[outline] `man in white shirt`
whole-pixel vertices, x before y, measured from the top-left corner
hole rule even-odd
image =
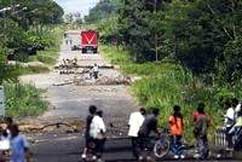
[[[104,121],[102,117],[103,117],[103,113],[100,109],[93,118],[90,127],[90,136],[94,139],[95,143],[95,152],[97,157],[93,157],[93,159],[97,159],[95,158],[101,159],[103,153],[105,141],[105,137],[106,127]]]
[[[228,107],[225,117],[225,125],[226,127],[230,127],[234,124],[235,118],[235,108],[234,107],[230,107],[229,109]]]
[[[90,133],[91,137],[93,137],[95,139],[100,138],[101,135],[104,135],[105,131],[106,133],[106,128],[103,120],[102,117],[101,117],[97,114],[101,114],[103,112],[99,111],[97,113],[92,120],[92,122],[90,126]]]
[[[133,154],[137,159],[138,157],[138,150],[136,149],[140,148],[138,146],[138,133],[145,119],[146,110],[143,108],[139,108],[141,109],[137,112],[135,112],[131,113],[130,118],[129,116],[129,121],[128,125],[129,127],[128,136],[131,137],[132,143],[132,148]]]
[[[98,79],[99,69],[98,65],[95,63],[92,69],[92,71],[94,79]]]
[[[236,119],[238,116],[240,115],[238,115],[241,110],[241,106],[242,106],[240,102],[239,102],[235,109],[236,115]]]
[[[224,123],[225,121],[226,133],[226,139],[228,143],[228,149],[232,149],[233,147],[233,134],[230,133],[236,121],[236,110],[235,112],[236,107],[238,104],[238,100],[236,99],[232,99],[232,103],[231,103],[229,108],[228,108],[226,113],[225,115],[225,119]]]

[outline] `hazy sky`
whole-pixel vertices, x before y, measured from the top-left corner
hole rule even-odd
[[[99,0],[54,0],[63,7],[66,13],[79,11],[80,13],[81,11],[82,16],[85,15],[87,15],[90,8],[94,7],[95,5]]]

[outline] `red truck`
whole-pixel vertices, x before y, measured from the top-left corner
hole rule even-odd
[[[82,53],[87,53],[88,51],[92,51],[94,53],[98,53],[98,45],[99,33],[94,30],[86,30],[81,32],[81,45]]]

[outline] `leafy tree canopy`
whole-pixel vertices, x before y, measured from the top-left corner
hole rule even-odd
[[[93,22],[102,20],[102,23],[99,23],[99,29],[104,31],[102,37],[104,42],[111,43],[114,38],[118,43],[130,50],[133,55],[134,60],[140,62],[147,61],[160,60],[169,57],[177,61],[185,67],[189,69],[195,74],[211,74],[213,75],[220,74],[219,79],[224,79],[228,81],[242,74],[241,58],[242,54],[241,38],[242,32],[242,0],[142,0],[124,0],[117,3],[111,1],[102,1],[95,7],[91,10],[90,14],[87,18]],[[117,9],[109,10],[116,5]]]

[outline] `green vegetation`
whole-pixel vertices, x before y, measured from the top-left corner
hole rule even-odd
[[[63,9],[58,4],[52,0],[4,0],[0,2],[0,40],[1,38],[0,47],[0,84],[4,85],[6,92],[6,101],[7,115],[14,117],[21,117],[37,115],[43,112],[47,107],[47,103],[43,102],[41,96],[42,92],[34,87],[29,85],[23,85],[18,82],[18,76],[24,74],[44,72],[48,71],[48,66],[54,64],[57,57],[63,30],[59,25],[62,21],[62,17],[64,13]],[[10,60],[18,63],[11,62],[11,64],[6,64]],[[29,61],[34,61],[35,63],[28,63]],[[35,61],[42,62],[37,64]]]
[[[116,47],[106,46],[104,45],[101,50],[104,55],[110,62],[115,64],[120,65],[122,71],[127,74],[139,76],[143,76],[141,80],[137,81],[132,85],[130,89],[139,102],[147,107],[159,107],[161,110],[161,125],[164,126],[167,124],[167,120],[172,111],[172,107],[176,104],[178,104],[182,106],[186,124],[187,132],[187,136],[191,135],[191,122],[192,112],[196,110],[196,107],[199,102],[204,102],[207,106],[206,110],[210,115],[212,119],[214,128],[215,127],[222,123],[221,122],[223,111],[224,113],[223,105],[223,101],[228,98],[232,97],[236,97],[240,98],[242,96],[242,92],[238,90],[242,88],[241,84],[236,84],[236,86],[229,86],[228,84],[222,85],[215,83],[211,85],[206,83],[202,82],[200,78],[193,75],[189,70],[185,70],[182,66],[173,62],[167,60],[165,61],[154,63],[143,63],[141,64],[130,61],[130,54],[126,51],[122,49],[117,49]]]
[[[115,64],[120,65],[122,71],[126,74],[137,75],[142,76],[157,75],[162,72],[165,72],[171,68],[175,68],[175,64],[174,67],[172,64],[168,63],[164,63],[163,62],[162,67],[160,63],[154,63],[150,62],[144,63],[134,63],[131,58],[130,53],[125,50],[121,48],[118,49],[115,47],[104,45],[101,48],[102,53],[107,60],[109,60],[111,64]]]
[[[24,0],[6,0],[0,2],[0,9],[8,8],[9,10],[0,12],[0,20],[1,24],[0,35],[1,40],[0,45],[0,53],[2,62],[0,63],[2,67],[0,73],[0,83],[4,80],[11,78],[16,78],[15,74],[21,74],[28,72],[37,72],[39,67],[40,71],[46,71],[48,67],[44,66],[30,66],[27,68],[20,67],[21,63],[16,67],[9,67],[9,65],[6,65],[6,60],[12,60],[22,62],[34,61],[38,61],[42,62],[47,65],[54,64],[57,56],[57,52],[59,49],[63,29],[55,26],[62,22],[62,17],[64,13],[62,8],[56,4],[53,0],[28,1]],[[18,72],[10,71],[12,70],[16,70]],[[13,77],[9,74],[14,74]]]
[[[122,1],[116,0],[104,0],[95,7],[89,17],[92,23],[96,23],[101,33],[101,40],[105,43],[110,43],[122,46],[129,50],[133,60],[140,63],[148,61],[161,61],[164,59],[171,58],[176,61],[185,68],[189,69],[196,76],[206,76],[205,80],[210,81],[214,79],[234,84],[242,73],[241,56],[241,38],[242,32],[241,27],[242,11],[242,1],[230,0],[232,1],[222,0],[196,0],[192,1],[176,0],[172,0],[168,1],[160,0],[155,1],[151,0],[146,0],[142,1],[138,0],[133,1],[129,0]],[[103,8],[110,7],[108,11]],[[103,18],[98,15],[105,15]]]
[[[36,66],[35,64],[35,66],[31,66],[25,67],[18,65],[14,66],[5,66],[5,71],[8,71],[8,74],[4,75],[5,79],[2,80],[4,80],[3,82],[7,80],[7,81],[18,82],[18,77],[25,74],[31,74],[40,73],[44,73],[49,71],[49,68],[45,66],[40,65]]]
[[[114,14],[118,11],[120,4],[121,6],[121,1],[119,0],[113,0],[111,1],[107,0],[103,0],[105,1],[100,1],[95,7],[90,10],[89,15],[85,17],[85,22],[88,23],[93,23],[91,24],[101,21],[110,17],[110,15]]]
[[[4,82],[3,84],[5,88],[6,98],[6,113],[8,116],[19,117],[34,116],[39,115],[39,114],[44,112],[47,108],[48,104],[42,100],[41,93],[41,91],[30,85],[22,85],[18,83],[9,82]]]
[[[48,39],[51,39],[50,47],[47,47],[47,49],[42,51],[38,51],[36,55],[29,58],[29,61],[38,61],[43,63],[47,65],[54,65],[56,62],[57,57],[59,56],[58,54],[60,50],[60,45],[62,40],[63,32],[64,31],[61,27],[57,27],[50,30],[45,31],[43,34],[43,35],[47,35]]]

